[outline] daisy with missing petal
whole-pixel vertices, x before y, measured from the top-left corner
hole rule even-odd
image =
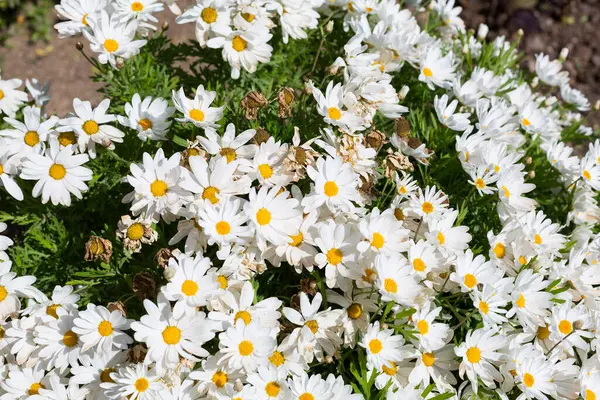
[[[135,20],[140,21],[139,29],[143,33],[147,33],[147,30],[155,30],[156,28],[150,23],[155,23],[159,20],[151,14],[162,11],[164,7],[163,3],[158,0],[117,0],[113,5],[115,14],[121,17],[121,21],[124,22]]]
[[[401,335],[394,335],[394,329],[380,329],[379,321],[377,321],[369,326],[359,345],[365,349],[367,354],[367,362],[374,367],[381,370],[384,366],[389,368],[392,366],[391,362],[399,362],[411,355],[410,347],[405,345],[404,337]]]
[[[287,373],[283,370],[271,366],[267,367],[260,366],[256,372],[248,376],[247,381],[255,388],[257,395],[256,399],[261,400],[288,399],[289,397],[289,389],[286,381]]]
[[[225,393],[228,389],[233,389],[235,381],[243,376],[240,373],[234,372],[228,369],[225,369],[217,364],[220,354],[215,355],[217,356],[210,356],[205,360],[203,360],[201,368],[193,371],[188,375],[188,378],[199,382],[199,392],[207,394],[209,396],[216,396],[219,394]]]
[[[246,175],[240,177],[234,176],[238,167],[237,162],[228,163],[225,157],[217,158],[209,164],[202,156],[191,156],[188,161],[189,165],[189,170],[185,169],[182,176],[181,187],[195,194],[197,202],[197,207],[202,208],[205,201],[209,201],[213,204],[218,204],[222,198],[250,193],[251,181]]]
[[[118,120],[121,125],[134,129],[138,132],[138,138],[144,142],[148,139],[153,140],[166,140],[166,135],[172,123],[170,119],[176,109],[169,107],[167,100],[160,98],[145,97],[142,102],[140,95],[136,93],[133,97],[131,103],[125,103],[125,109],[126,117],[119,116]]]
[[[114,372],[110,372],[110,381],[101,383],[101,388],[105,390],[105,395],[109,398],[113,399],[126,398],[133,400],[156,400],[165,388],[160,375],[154,370],[150,370],[146,364],[139,363],[134,365],[120,367]]]
[[[256,179],[261,185],[271,187],[276,185],[281,186],[285,186],[291,182],[293,176],[285,168],[284,162],[288,152],[288,144],[283,144],[272,137],[265,142],[261,143],[255,154],[250,166],[241,165],[241,170],[247,173],[254,180]]]
[[[438,318],[442,309],[440,306],[430,311],[431,303],[428,303],[427,305],[412,315],[412,322],[417,331],[415,343],[419,345],[420,348],[430,351],[441,349],[450,339],[454,334],[448,325],[443,323],[435,322],[435,319]]]
[[[231,23],[231,3],[227,0],[196,0],[196,4],[187,10],[181,15],[177,17],[176,21],[178,24],[195,23],[195,32],[196,38],[201,47],[205,48],[208,39],[214,36],[213,27],[217,27],[217,30],[222,30]]]
[[[168,300],[182,302],[188,307],[192,309],[206,305],[211,298],[219,293],[221,288],[214,271],[210,271],[212,264],[210,259],[199,254],[194,257],[190,257],[183,254],[179,254],[169,259],[168,266],[175,270],[175,275],[171,278],[169,283],[160,289]]]
[[[151,221],[148,221],[141,217],[133,219],[128,215],[124,215],[120,219],[117,226],[117,235],[123,242],[124,248],[134,253],[140,252],[143,244],[150,244],[154,242],[158,239],[158,232],[153,229],[152,226]]]
[[[242,370],[246,373],[250,373],[256,370],[259,364],[263,364],[268,357],[272,354],[276,347],[276,342],[275,338],[271,336],[268,328],[264,328],[257,322],[252,322],[246,326],[243,320],[238,320],[236,324],[230,327],[224,332],[219,335],[219,345],[220,351],[223,355],[217,363],[236,371]]]
[[[344,334],[345,344],[353,347],[357,339],[355,333],[364,331],[368,328],[370,313],[377,312],[377,305],[373,295],[370,293],[361,293],[359,290],[346,292],[342,295],[328,289],[327,294],[328,301],[332,303],[337,304],[344,308],[346,312],[342,314],[339,323],[344,327]]]
[[[302,213],[299,207],[299,201],[290,196],[290,193],[277,186],[270,189],[264,186],[257,193],[254,188],[250,193],[249,201],[245,203],[244,210],[254,228],[258,247],[263,250],[267,247],[267,243],[272,243],[276,245],[281,245],[291,242],[291,236],[297,233],[302,221]]]
[[[197,138],[201,146],[212,156],[223,157],[230,163],[237,160],[242,165],[248,165],[248,160],[253,158],[258,148],[256,144],[247,144],[255,136],[256,132],[253,128],[242,132],[236,136],[234,124],[229,123],[226,128],[223,136],[218,136],[215,132],[208,130],[204,132],[206,137],[198,136]]]
[[[129,329],[131,321],[123,317],[120,311],[116,310],[110,311],[104,307],[88,304],[86,310],[80,311],[78,316],[74,321],[73,331],[79,336],[82,343],[82,352],[95,347],[97,352],[108,352],[114,349],[126,349],[133,341],[131,337],[123,332]]]
[[[503,378],[496,366],[505,357],[498,351],[506,345],[506,338],[492,329],[478,329],[473,331],[468,332],[464,342],[455,348],[455,352],[458,357],[462,357],[462,361],[459,367],[459,372],[461,379],[466,374],[472,385],[474,390],[477,391],[478,382],[478,378],[489,388],[495,387],[494,381],[502,382]]]
[[[238,79],[242,68],[251,73],[255,72],[259,63],[264,63],[269,62],[273,48],[267,43],[272,37],[268,30],[258,26],[252,27],[248,30],[234,30],[228,25],[219,26],[212,27],[217,36],[207,41],[207,46],[214,49],[222,48],[222,53],[223,59],[231,65],[231,75],[232,79]]]
[[[21,106],[28,101],[28,97],[26,93],[17,89],[22,85],[22,81],[18,79],[2,80],[0,76],[0,112],[5,114],[13,119]]]
[[[110,99],[103,100],[94,110],[89,101],[84,101],[76,98],[72,101],[75,114],[61,120],[57,129],[60,132],[76,132],[77,143],[80,152],[88,151],[92,159],[96,157],[96,144],[99,144],[110,149],[114,149],[114,143],[121,143],[125,134],[118,129],[108,124],[117,120],[115,115],[106,113],[110,105]]]
[[[388,258],[379,254],[376,258],[375,267],[377,279],[375,284],[381,295],[383,301],[393,301],[406,307],[412,307],[417,305],[421,302],[421,298],[424,293],[425,289],[419,282],[421,280],[418,275],[414,273],[412,267],[409,266],[404,256]]]
[[[432,45],[427,51],[425,56],[421,62],[419,80],[427,84],[430,89],[434,90],[435,86],[446,88],[450,88],[452,83],[456,76],[454,62],[454,54],[451,52],[444,56],[440,47],[436,45]]]
[[[370,250],[375,253],[382,253],[389,256],[405,250],[408,245],[408,232],[391,212],[387,212],[381,213],[378,208],[374,208],[370,214],[359,221],[358,228],[363,239],[356,248],[362,253]]]
[[[427,186],[424,193],[419,187],[418,193],[412,196],[411,197],[408,209],[416,214],[426,222],[428,222],[433,219],[440,219],[448,210],[448,198],[442,191],[438,191],[435,186],[431,187]]]
[[[55,9],[59,17],[65,21],[59,22],[53,26],[58,32],[59,39],[80,34],[84,30],[89,29],[89,25],[88,18],[93,18],[99,15],[100,11],[105,9],[108,3],[108,0],[61,0],[60,4],[55,5]]]
[[[144,361],[146,365],[154,362],[159,373],[175,367],[179,361],[180,356],[193,361],[199,361],[199,357],[205,357],[210,354],[200,346],[214,338],[215,332],[221,328],[221,324],[213,321],[207,320],[204,313],[199,311],[193,314],[185,313],[186,306],[179,301],[173,309],[163,293],[158,293],[157,305],[148,300],[144,300],[144,307],[147,313],[138,321],[131,323],[131,329],[135,331],[135,340],[145,343],[149,347],[149,351]]]
[[[464,254],[458,255],[456,262],[456,272],[451,273],[450,280],[451,280],[459,284],[463,292],[468,292],[477,289],[477,285],[484,284],[491,284],[500,279],[503,274],[491,261],[487,261],[483,255],[478,255],[474,258],[472,252],[469,248]]]
[[[0,187],[4,187],[7,192],[14,198],[20,201],[24,198],[22,190],[15,181],[14,177],[18,175],[19,158],[18,156],[9,158],[5,140],[0,137]]]
[[[186,97],[183,86],[177,93],[174,89],[171,96],[176,109],[183,114],[183,118],[175,118],[180,122],[192,122],[195,126],[206,129],[219,127],[217,123],[223,116],[223,112],[224,106],[216,108],[211,106],[216,97],[216,92],[212,91],[206,91],[203,85],[199,85],[195,92],[194,98],[190,99]]]
[[[131,210],[135,217],[143,213],[146,217],[157,221],[161,218],[166,221],[173,221],[181,208],[191,200],[191,194],[181,187],[181,180],[182,168],[180,164],[180,153],[176,153],[167,159],[164,154],[162,147],[156,153],[154,157],[145,152],[143,156],[143,164],[130,164],[131,175],[126,176],[127,181],[135,189],[123,198],[123,203],[132,203]]]
[[[329,83],[324,94],[317,88],[313,86],[311,81],[312,90],[313,95],[317,103],[317,111],[323,116],[326,123],[333,125],[350,132],[363,130],[368,126],[364,119],[353,112],[354,104],[357,101],[354,95],[345,94],[341,82],[334,86],[334,82]]]
[[[198,224],[202,227],[208,238],[208,245],[219,244],[221,257],[226,257],[229,253],[233,244],[245,244],[253,232],[251,228],[246,225],[248,218],[246,213],[242,212],[242,199],[236,198],[226,198],[219,204],[215,205],[208,203],[204,209],[198,211]]]
[[[82,193],[88,191],[88,186],[84,183],[92,179],[92,170],[81,166],[89,160],[88,155],[83,154],[73,155],[72,145],[59,150],[57,142],[51,142],[50,146],[45,155],[41,155],[33,154],[29,155],[23,164],[21,174],[21,178],[27,180],[33,180],[37,181],[32,192],[33,197],[38,197],[41,195],[43,205],[50,200],[54,206],[60,204],[70,207],[71,201],[71,194],[80,199],[82,198]]]
[[[421,240],[409,248],[408,257],[410,266],[412,266],[413,272],[422,278],[426,277],[428,273],[432,271],[440,273],[443,265],[443,258],[437,250],[430,244],[427,241]]]
[[[103,383],[114,382],[110,374],[116,371],[118,366],[126,363],[127,359],[127,351],[114,351],[97,353],[90,357],[82,358],[81,365],[72,367],[70,371],[72,375],[70,382],[81,385],[89,391],[90,398],[95,399],[102,399],[105,391],[99,386]]]
[[[79,294],[75,294],[73,286],[67,285],[63,287],[56,285],[53,291],[50,299],[44,297],[38,304],[34,301],[29,302],[27,307],[22,313],[26,315],[41,316],[48,315],[58,320],[59,315],[67,314],[77,310],[77,303],[80,298]]]
[[[87,19],[92,30],[82,30],[83,35],[89,40],[91,50],[99,54],[98,59],[101,64],[105,64],[109,63],[115,68],[117,68],[117,58],[127,59],[138,54],[140,50],[147,42],[146,40],[134,40],[138,25],[137,21],[124,22],[119,15],[115,14],[109,16],[105,10],[101,10],[99,16]]]
[[[316,168],[312,166],[307,167],[307,172],[314,184],[313,190],[303,199],[302,204],[306,212],[317,209],[323,205],[327,206],[331,212],[339,212],[337,211],[351,212],[355,210],[354,202],[360,203],[361,199],[358,189],[360,182],[359,175],[355,173],[349,163],[344,163],[340,157],[332,158],[331,157],[317,159]]]
[[[0,136],[5,138],[6,153],[10,156],[14,155],[19,159],[23,159],[30,154],[42,154],[48,135],[59,121],[55,115],[44,121],[41,121],[41,110],[36,107],[27,106],[23,109],[24,123],[11,118],[5,117],[4,120],[13,127],[9,129],[0,130]]]

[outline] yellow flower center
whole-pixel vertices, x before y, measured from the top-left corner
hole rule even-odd
[[[445,243],[445,237],[443,233],[442,232],[438,232],[436,237],[441,246],[442,245]]]
[[[144,8],[144,5],[140,2],[136,1],[131,4],[131,7],[132,11],[137,12],[142,12]]]
[[[39,143],[39,136],[37,132],[35,131],[28,131],[24,136],[24,141],[28,146],[33,147]]]
[[[433,204],[427,201],[424,201],[422,205],[422,211],[427,214],[429,214],[434,211],[434,207]]]
[[[163,330],[162,335],[163,339],[166,344],[170,345],[174,345],[178,343],[181,339],[181,330],[175,326],[168,326]]]
[[[466,355],[469,362],[475,364],[475,363],[479,363],[481,359],[481,352],[479,348],[475,347],[471,347],[466,351]]]
[[[0,285],[0,302],[4,300],[5,300],[8,295],[8,293],[5,287]]]
[[[372,339],[369,343],[369,349],[371,353],[376,354],[377,354],[382,351],[383,347],[383,346],[380,340],[376,338],[377,339]]]
[[[63,336],[63,344],[67,347],[73,347],[77,345],[78,341],[78,335],[73,332],[74,331],[68,330]]]
[[[479,310],[485,315],[487,315],[489,311],[489,306],[486,302],[482,301],[480,301],[479,306]]]
[[[46,307],[46,314],[51,316],[55,318],[56,319],[58,319],[57,310],[60,305],[58,304],[53,304]]]
[[[419,320],[416,326],[418,330],[421,335],[425,335],[428,333],[429,329],[429,325],[427,321],[423,320]]]
[[[399,221],[403,221],[405,218],[403,211],[399,208],[396,208],[394,211],[394,215],[397,220]]]
[[[85,14],[84,14],[81,20],[81,23],[86,26],[88,26],[89,25],[87,21],[87,18],[89,14],[87,13]]]
[[[531,125],[530,121],[526,118],[524,118],[523,117],[522,122],[524,126],[529,126]]]
[[[347,312],[348,316],[352,319],[357,319],[361,316],[363,312],[362,307],[359,303],[353,303],[347,308]]]
[[[268,396],[273,397],[277,397],[281,389],[279,384],[276,382],[270,382],[265,386],[265,390]]]
[[[305,321],[305,326],[307,326],[313,334],[316,334],[319,328],[318,322],[315,320],[310,320],[306,322]]]
[[[0,91],[0,100],[2,100],[5,96],[4,92],[1,90]]]
[[[64,166],[60,164],[52,164],[49,170],[49,176],[56,180],[61,180],[65,177],[66,173],[66,170]]]
[[[191,109],[189,113],[190,118],[194,120],[195,121],[200,122],[204,120],[205,116],[204,112],[198,109]]]
[[[181,289],[182,293],[186,295],[187,296],[193,296],[197,293],[199,288],[197,283],[195,281],[191,280],[185,280],[182,284]]]
[[[142,377],[137,379],[134,384],[135,389],[139,392],[145,392],[149,387],[149,381],[145,378]]]
[[[307,392],[306,392],[301,395],[300,395],[298,400],[315,400],[315,397],[311,394]]]
[[[99,132],[99,127],[98,123],[93,120],[89,120],[85,122],[84,123],[82,127],[83,131],[88,135],[93,135]]]
[[[225,385],[228,381],[228,375],[224,372],[220,371],[216,371],[213,375],[212,378],[212,382],[219,388],[221,388],[225,386]]]
[[[4,168],[2,164],[0,164],[0,174],[1,176],[4,172]]]
[[[228,281],[226,277],[222,275],[219,275],[216,279],[216,280],[220,285],[221,289],[226,289],[228,285]]]
[[[155,197],[159,197],[163,196],[167,193],[168,189],[167,183],[161,180],[155,180],[150,186],[150,190],[153,196]]]
[[[464,278],[464,285],[471,289],[475,286],[476,286],[478,282],[476,277],[472,274],[466,274]]]
[[[585,394],[585,400],[596,400],[596,395],[592,390],[588,389],[586,389]]]
[[[526,304],[526,301],[524,296],[522,292],[519,297],[515,303],[515,305],[519,308],[524,308]]]
[[[497,243],[494,248],[493,251],[497,258],[503,258],[505,255],[505,246],[501,243]]]
[[[523,256],[521,255],[518,260],[521,265],[523,265],[527,264],[527,259]]]
[[[529,373],[525,373],[523,377],[523,383],[524,383],[526,387],[530,388],[531,387],[535,384],[535,380],[533,376]]]
[[[388,292],[393,293],[397,293],[398,287],[396,281],[390,278],[386,278],[384,281],[384,289]]]
[[[390,362],[391,366],[392,367],[388,367],[384,365],[382,367],[383,372],[387,374],[389,376],[394,376],[397,372],[397,366],[394,362]]]
[[[475,185],[478,189],[482,189],[486,187],[484,180],[480,178],[477,178],[475,181]]]
[[[371,245],[377,249],[381,249],[384,245],[385,244],[385,240],[383,236],[380,233],[376,232],[373,235],[371,243]]]
[[[434,365],[435,361],[435,357],[433,353],[423,353],[422,356],[422,360],[423,364],[427,367],[430,367]]]
[[[537,245],[541,245],[543,243],[543,239],[542,238],[539,234],[535,234],[534,239],[534,243]]]
[[[231,229],[230,224],[226,221],[219,221],[215,226],[215,228],[218,234],[221,235],[226,235],[230,233]]]
[[[251,22],[255,19],[255,15],[250,13],[242,13],[241,15],[247,22]]]
[[[537,331],[536,335],[538,339],[543,340],[545,340],[549,338],[551,333],[549,328],[546,326],[540,326]]]
[[[216,187],[210,186],[206,188],[205,188],[202,194],[202,198],[204,199],[208,199],[212,204],[215,204],[219,202],[217,195],[221,192]]]
[[[561,333],[565,335],[566,335],[570,334],[573,330],[573,326],[571,322],[567,320],[561,320],[559,323],[558,328]]]
[[[243,320],[244,324],[247,325],[252,321],[252,317],[250,313],[246,311],[240,311],[238,312],[237,312],[234,318],[235,323],[236,322],[240,319]]]
[[[432,69],[430,69],[426,67],[422,69],[423,74],[427,77],[429,77],[433,76],[433,74],[431,70]]]
[[[260,174],[264,179],[268,179],[273,175],[273,171],[271,167],[267,164],[262,164],[258,166],[258,170]]]
[[[343,257],[343,254],[341,250],[337,248],[333,248],[327,251],[326,257],[329,264],[336,266],[342,261]]]
[[[303,241],[303,234],[304,233],[300,232],[296,235],[290,235],[290,239],[293,241],[288,245],[295,247],[298,247]]]
[[[234,37],[232,41],[232,45],[233,49],[239,52],[240,52],[244,51],[247,47],[247,41],[240,36],[238,35]]]
[[[504,195],[506,198],[510,198],[511,194],[507,187],[503,185],[502,187],[501,185],[501,189],[504,193]]]
[[[104,47],[107,52],[112,53],[116,52],[118,50],[119,46],[118,42],[113,39],[106,39],[104,43]]]
[[[113,332],[113,328],[112,324],[108,321],[106,320],[102,320],[98,326],[98,331],[101,336],[105,337],[110,336]]]
[[[31,385],[28,392],[30,396],[31,395],[37,395],[39,394],[39,390],[44,388],[46,387],[42,384],[38,382],[31,384]]]
[[[324,191],[325,195],[329,197],[333,197],[337,195],[339,191],[339,188],[337,184],[333,181],[327,181],[324,185]]]
[[[127,234],[128,239],[135,241],[140,240],[144,235],[145,230],[143,225],[140,223],[135,223],[131,225],[127,228],[126,236]]]
[[[153,122],[146,118],[145,118],[138,121],[138,125],[145,131],[153,128]]]
[[[260,208],[256,214],[256,217],[258,224],[262,226],[267,225],[271,222],[272,216],[271,217],[271,212],[265,208]]]
[[[583,176],[586,180],[590,180],[591,179],[591,175],[589,171],[588,170],[584,170],[582,174]]]
[[[74,132],[60,132],[58,137],[58,141],[60,145],[65,146],[72,145],[76,143],[76,137]]]
[[[240,355],[245,356],[243,357],[248,356],[252,354],[254,348],[252,343],[247,340],[243,340],[238,346],[238,348]]]
[[[203,9],[201,13],[201,17],[204,22],[208,24],[210,24],[214,23],[217,19],[217,10],[211,7],[207,7]]]
[[[415,271],[421,272],[425,271],[426,267],[426,265],[423,261],[423,260],[419,258],[415,258],[413,262],[413,267]]]
[[[227,161],[227,163],[229,163],[237,159],[237,155],[234,149],[232,148],[222,148],[220,151],[220,155],[226,157]]]
[[[335,107],[332,107],[328,108],[328,117],[333,120],[337,120],[341,119],[342,116],[341,111],[339,108]]]
[[[269,361],[275,366],[278,367],[284,364],[285,360],[285,359],[282,353],[277,351],[274,351],[272,355],[269,357]]]

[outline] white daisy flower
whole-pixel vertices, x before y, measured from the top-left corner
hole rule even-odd
[[[59,38],[63,38],[76,35],[81,33],[85,30],[90,29],[89,26],[88,18],[94,18],[98,16],[102,10],[106,8],[108,4],[108,0],[61,0],[60,4],[55,5],[55,9],[60,18],[66,20],[53,25],[58,32]]]
[[[199,382],[199,392],[204,393],[210,396],[216,396],[219,394],[227,393],[228,390],[234,388],[234,383],[244,375],[229,369],[230,368],[225,369],[217,364],[220,355],[218,352],[216,356],[209,356],[207,359],[202,361],[201,368],[193,371],[188,375],[188,379],[193,379]]]
[[[3,235],[0,235],[0,251],[3,251],[7,249],[15,243],[8,237]],[[3,222],[0,222],[0,233],[5,231],[7,228],[7,224]]]
[[[95,347],[97,352],[108,352],[114,349],[126,349],[133,342],[132,338],[123,331],[128,330],[132,321],[123,317],[120,311],[116,310],[110,311],[104,307],[88,304],[86,310],[80,311],[78,316],[74,321],[73,331],[79,336],[82,343],[82,352]]]
[[[74,326],[73,322],[77,315],[77,311],[72,314],[61,314],[58,319],[51,319],[44,325],[39,325],[35,327],[35,342],[40,346],[39,351],[39,358],[44,361],[47,369],[56,368],[63,372],[68,368],[79,365],[79,358],[82,351],[82,343],[78,335],[73,330]]]
[[[464,254],[458,255],[456,262],[456,272],[451,273],[450,279],[460,285],[461,291],[466,292],[477,290],[477,285],[484,284],[492,284],[502,277],[501,271],[497,269],[491,261],[487,261],[483,255],[478,255],[474,257],[472,252],[469,248]]]
[[[28,315],[40,316],[47,315],[51,316],[56,319],[58,319],[59,315],[70,313],[77,310],[77,302],[80,298],[80,296],[74,292],[73,286],[67,285],[63,287],[56,285],[50,299],[45,297],[38,303],[34,301],[30,301],[27,308],[23,310],[23,314]]]
[[[326,123],[336,126],[346,131],[351,132],[360,131],[366,129],[367,125],[367,121],[353,111],[357,101],[356,97],[351,93],[346,93],[344,88],[340,82],[335,87],[333,82],[329,82],[324,95],[318,88],[312,86],[312,93],[317,103],[317,111],[323,116]]]
[[[330,399],[332,393],[326,381],[322,379],[320,375],[314,375],[310,376],[304,371],[301,375],[294,375],[288,379],[288,383],[292,396],[291,398],[295,400],[326,400]]]
[[[318,234],[314,234],[314,240],[320,251],[315,257],[315,261],[320,269],[325,268],[326,283],[329,288],[337,287],[348,288],[351,282],[349,279],[357,279],[357,245],[359,240],[359,236],[354,230],[351,225],[336,224],[333,220],[329,220],[318,225]]]
[[[219,335],[219,344],[220,352],[223,354],[217,363],[237,371],[243,370],[246,373],[251,373],[257,369],[258,365],[263,364],[266,359],[271,356],[276,347],[276,342],[275,338],[271,336],[268,328],[264,328],[257,322],[251,322],[247,326],[243,320],[238,320],[238,322]]]
[[[231,24],[231,3],[227,0],[196,0],[196,4],[187,10],[181,15],[177,17],[176,21],[178,24],[195,23],[195,34],[200,46],[204,48],[209,38],[214,37],[213,28],[215,26],[217,31],[221,31]]]
[[[180,166],[180,153],[176,153],[167,159],[161,147],[153,157],[145,152],[143,156],[143,164],[130,164],[131,175],[127,175],[126,179],[135,190],[123,197],[123,203],[132,203],[131,210],[134,216],[142,214],[156,221],[161,218],[168,222],[173,221],[183,205],[188,203],[191,199],[191,194],[181,187],[181,176],[183,167]]]
[[[4,389],[8,398],[20,399],[40,394],[40,390],[46,387],[50,387],[50,378],[58,374],[55,370],[48,372],[45,371],[42,366],[38,364],[34,367],[30,368],[15,369],[10,372],[10,376],[8,376],[0,382],[0,386]]]
[[[380,369],[383,367],[391,367],[391,362],[399,362],[411,355],[412,351],[412,346],[405,346],[405,342],[402,335],[394,335],[394,329],[380,329],[379,320],[372,324],[370,324],[366,332],[358,344],[366,350],[367,362],[374,367]]]
[[[22,201],[24,197],[21,189],[14,179],[18,174],[20,165],[19,156],[13,157],[9,157],[7,145],[5,139],[0,137],[0,186],[5,188],[5,189],[11,196],[17,200]]]
[[[60,132],[76,132],[77,144],[80,152],[88,152],[92,159],[96,157],[96,144],[99,144],[109,149],[114,149],[114,143],[122,143],[125,134],[118,129],[108,124],[117,120],[115,115],[106,113],[110,105],[110,99],[103,100],[94,110],[89,101],[85,101],[75,98],[73,101],[73,107],[76,114],[60,120],[57,130]]]
[[[37,280],[34,276],[19,276],[18,278],[16,273],[10,271],[12,264],[10,260],[0,261],[0,320],[4,320],[13,313],[17,313],[21,308],[20,297],[28,298],[32,298],[40,300],[45,297],[40,291],[31,285]]]
[[[448,198],[442,191],[438,191],[435,186],[431,187],[427,186],[424,193],[419,187],[418,193],[412,196],[411,196],[408,210],[410,210],[423,219],[423,221],[428,222],[432,220],[441,218],[448,210]]]
[[[50,146],[45,155],[30,154],[22,166],[21,179],[37,181],[32,192],[33,197],[41,197],[43,205],[50,200],[54,206],[60,204],[67,206],[71,205],[71,194],[82,200],[82,194],[89,189],[85,182],[92,179],[92,170],[82,166],[90,159],[87,154],[74,155],[72,146],[59,149],[58,142],[51,142]]]
[[[150,369],[145,364],[140,363],[129,366],[124,366],[109,374],[111,380],[100,384],[101,388],[105,390],[105,394],[108,398],[113,399],[128,398],[134,400],[153,400],[160,398],[160,394],[165,388],[160,376],[155,371]]]
[[[425,350],[432,351],[440,349],[447,343],[454,334],[448,325],[443,323],[435,322],[442,310],[441,306],[431,310],[431,303],[429,303],[424,307],[410,316],[417,331],[415,343],[418,343],[419,347]]]
[[[106,352],[96,352],[90,357],[82,358],[81,365],[72,367],[70,371],[72,375],[69,381],[81,385],[89,391],[89,395],[94,399],[102,399],[104,395],[104,389],[99,386],[103,383],[112,383],[113,381],[111,374],[115,372],[118,366],[126,363],[127,359],[127,351],[120,351],[113,350]]]
[[[44,150],[48,135],[53,129],[58,122],[58,117],[53,116],[46,120],[41,120],[41,110],[36,107],[28,106],[23,109],[24,123],[5,116],[4,120],[14,128],[8,129],[0,130],[0,136],[5,138],[6,153],[9,156],[15,155],[18,159],[22,160],[30,154],[41,154]]]
[[[147,42],[146,40],[134,40],[138,25],[137,21],[124,22],[118,14],[110,15],[103,9],[98,16],[88,18],[91,30],[84,29],[82,32],[84,36],[90,43],[90,47],[94,52],[99,53],[98,60],[101,64],[105,64],[109,63],[115,68],[117,68],[117,58],[127,59],[138,54],[140,50]]]
[[[158,0],[117,0],[113,5],[115,14],[121,17],[121,22],[127,22],[133,20],[139,21],[143,32],[147,30],[154,30],[157,28],[151,23],[157,23],[158,19],[151,14],[158,12],[163,11],[164,7],[163,3]]]
[[[176,109],[183,114],[183,118],[175,118],[180,122],[190,122],[199,128],[203,128],[207,131],[219,127],[217,123],[223,116],[224,106],[216,108],[211,106],[216,97],[216,92],[205,90],[203,85],[199,85],[195,92],[194,98],[189,100],[186,96],[182,86],[177,93],[174,89],[171,96]]]
[[[220,330],[221,324],[213,321],[207,320],[204,313],[199,311],[193,314],[185,313],[186,306],[180,302],[176,303],[173,309],[164,295],[159,292],[156,304],[148,300],[143,301],[147,314],[131,324],[131,329],[135,331],[135,340],[146,343],[151,350],[146,356],[144,363],[147,365],[154,362],[159,373],[175,367],[178,363],[180,355],[188,360],[199,361],[199,357],[206,357],[209,353],[200,346],[214,338],[216,331]]]
[[[498,350],[505,346],[506,342],[506,338],[492,329],[479,329],[468,332],[464,342],[454,349],[457,356],[463,359],[459,367],[459,372],[461,379],[466,374],[472,385],[474,390],[477,391],[478,381],[478,377],[488,387],[492,388],[495,387],[494,381],[502,382],[503,378],[495,365],[502,361],[504,356]]]
[[[441,87],[446,89],[450,88],[453,81],[456,75],[454,61],[454,54],[450,52],[444,56],[440,47],[436,45],[432,45],[427,51],[421,62],[419,80],[427,84],[430,89],[434,90],[435,86]]]
[[[21,106],[28,101],[28,97],[26,93],[17,89],[22,85],[22,81],[18,79],[2,80],[0,76],[0,111],[9,117],[14,118],[17,112],[21,107]]]
[[[381,295],[383,301],[393,301],[406,307],[412,307],[421,302],[421,298],[425,291],[424,287],[419,284],[420,280],[419,276],[413,272],[413,268],[409,266],[406,260],[403,256],[397,259],[393,258],[388,258],[379,254],[376,258],[375,268],[376,280],[375,284]]]
[[[275,186],[285,186],[291,182],[292,176],[286,169],[284,163],[286,157],[288,153],[288,144],[283,144],[272,137],[259,146],[250,165],[247,168],[243,163],[240,169],[247,173],[253,180],[256,179],[261,185],[270,187]]]
[[[241,165],[249,165],[249,160],[253,158],[258,148],[256,144],[247,144],[256,135],[256,130],[250,129],[243,132],[236,136],[235,132],[236,128],[231,122],[226,128],[223,136],[219,136],[214,132],[210,130],[205,131],[205,137],[201,136],[196,137],[200,144],[210,155],[220,157],[225,157],[229,163],[237,160]]]
[[[160,98],[153,98],[147,95],[142,102],[140,95],[136,93],[133,97],[131,103],[125,103],[125,110],[127,117],[119,116],[118,120],[121,125],[134,129],[138,132],[138,138],[144,142],[148,139],[153,140],[167,140],[166,135],[172,123],[170,119],[176,109],[169,107],[167,100]]]
[[[289,399],[289,389],[286,380],[287,374],[284,370],[273,367],[272,366],[266,367],[259,366],[256,372],[250,374],[247,378],[248,383],[250,384],[255,388],[257,395],[256,399],[262,400]]]

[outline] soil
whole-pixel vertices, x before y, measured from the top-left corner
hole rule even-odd
[[[533,71],[536,54],[543,52],[556,58],[564,46],[571,50],[565,64],[573,85],[584,92],[593,103],[600,98],[600,35],[597,30],[600,25],[600,0],[457,0],[463,8],[462,16],[468,27],[475,29],[484,21],[490,28],[490,36],[505,35],[511,37],[521,28],[525,33],[521,46],[526,55],[522,66]],[[86,42],[83,38],[59,39],[53,30],[50,43],[29,44],[26,34],[18,34],[9,39],[5,47],[0,49],[0,64],[3,78],[36,78],[42,82],[52,81],[51,92],[52,98],[47,111],[61,115],[72,109],[72,99],[76,97],[96,103],[101,97],[96,91],[101,85],[90,81],[91,66],[75,47],[77,41]],[[156,16],[160,19],[159,27],[164,21],[169,24],[168,35],[177,43],[195,38],[193,24],[177,25],[171,12],[166,9]],[[600,124],[600,112],[590,114],[590,124]],[[184,9],[196,1],[192,0],[179,0],[178,4]],[[91,54],[86,43],[86,53]]]

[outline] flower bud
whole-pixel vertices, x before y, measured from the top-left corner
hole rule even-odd
[[[478,40],[483,41],[487,36],[489,32],[489,28],[486,24],[482,23],[481,23],[478,28],[477,35]]]
[[[562,49],[559,56],[559,61],[564,62],[568,56],[569,54],[569,49],[565,47],[565,48]]]
[[[334,25],[334,21],[332,20],[330,20],[325,27],[325,31],[328,33],[331,33],[333,31]]]
[[[83,43],[78,41],[75,46],[78,51],[82,51],[84,47]]]
[[[401,89],[399,93],[398,92],[398,97],[400,100],[404,100],[409,92],[410,90],[410,88],[406,85],[404,85]]]
[[[534,170],[530,170],[532,171],[529,171],[528,175],[530,179],[534,179],[536,175]]]
[[[536,88],[539,84],[539,79],[537,76],[532,79],[531,86],[532,88]]]

